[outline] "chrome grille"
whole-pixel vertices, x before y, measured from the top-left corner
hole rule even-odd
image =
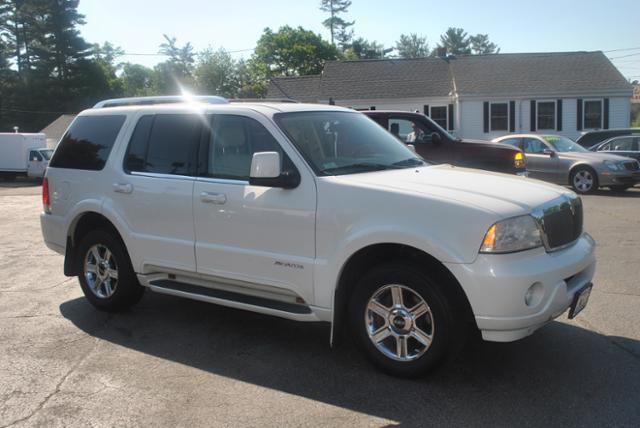
[[[561,249],[569,245],[578,239],[582,233],[583,225],[583,213],[582,202],[580,197],[564,195],[561,199],[549,204],[534,211],[533,215],[537,220],[541,230],[542,238],[544,244],[547,251],[553,251]]]
[[[638,162],[634,161],[630,162],[625,162],[624,165],[627,170],[632,171],[636,171],[640,169],[640,165]]]

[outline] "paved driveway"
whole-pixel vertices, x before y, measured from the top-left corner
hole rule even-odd
[[[62,275],[62,257],[46,249],[41,241],[38,219],[40,208],[39,186],[0,185],[0,426],[153,426],[319,426],[455,425],[518,426],[640,426],[640,188],[618,197],[606,192],[584,197],[587,227],[598,242],[598,268],[590,304],[576,320],[554,322],[527,339],[512,344],[495,344],[472,340],[462,356],[429,377],[416,381],[400,380],[378,373],[348,344],[333,350],[328,347],[328,326],[321,324],[301,324],[251,313],[150,293],[129,313],[111,315],[94,310],[82,297],[77,281]]]

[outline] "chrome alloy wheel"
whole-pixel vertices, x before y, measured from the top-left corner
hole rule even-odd
[[[417,359],[427,351],[432,343],[434,332],[434,323],[431,309],[422,297],[410,288],[395,284],[389,284],[379,288],[368,301],[365,311],[365,323],[369,338],[376,348],[386,356],[397,361],[405,362]]]
[[[118,268],[114,257],[111,251],[104,245],[100,244],[96,244],[89,249],[85,257],[83,272],[86,281],[93,293],[99,298],[105,299],[111,297],[116,290],[118,282]]]
[[[591,190],[594,184],[594,178],[592,173],[588,170],[582,169],[575,174],[573,178],[573,184],[575,188],[582,192],[587,192]]]

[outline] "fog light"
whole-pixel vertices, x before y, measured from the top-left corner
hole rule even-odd
[[[538,282],[532,284],[526,292],[524,298],[525,304],[530,307],[534,307],[538,305],[542,300],[544,292],[542,284]]]

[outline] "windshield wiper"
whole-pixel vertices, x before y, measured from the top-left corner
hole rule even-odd
[[[374,171],[378,171],[392,169],[398,169],[400,166],[391,165],[376,163],[357,163],[323,169],[321,172],[331,174],[331,173],[348,172],[351,170],[362,171],[360,172]]]
[[[396,162],[393,163],[392,166],[402,167],[409,166],[413,166],[424,165],[427,163],[422,160],[417,158],[409,158],[404,160]]]

